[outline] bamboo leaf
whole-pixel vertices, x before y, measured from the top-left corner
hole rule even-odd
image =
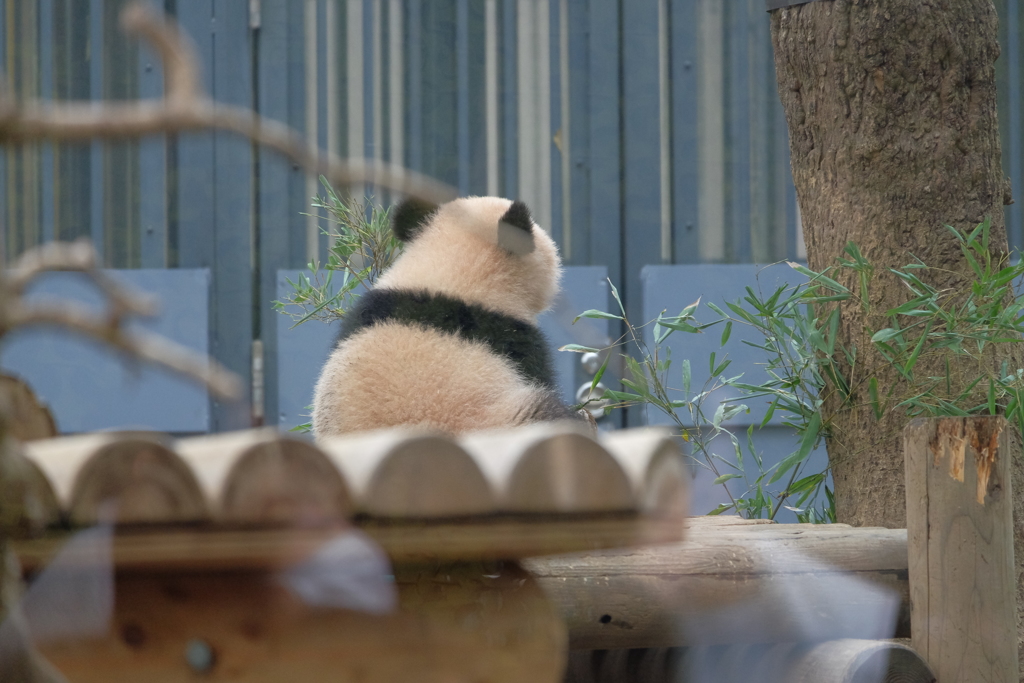
[[[872,336],[871,341],[875,343],[885,342],[897,336],[901,333],[901,330],[890,328],[885,328],[878,331]]]
[[[574,318],[573,323],[574,325],[580,318],[601,319],[610,319],[623,320],[622,316],[609,313],[593,309],[585,311]]]
[[[724,347],[728,341],[732,330],[732,321],[728,321],[725,326],[721,337],[720,346]]]
[[[558,348],[559,351],[582,353],[595,352],[595,353],[601,351],[596,348],[575,344],[567,344]]]

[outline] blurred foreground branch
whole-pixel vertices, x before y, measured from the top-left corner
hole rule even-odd
[[[194,48],[174,23],[157,16],[142,3],[132,3],[122,12],[121,23],[127,33],[147,40],[159,54],[163,64],[166,84],[164,98],[123,103],[72,102],[57,104],[35,100],[17,101],[8,89],[0,95],[0,144],[17,144],[43,140],[63,142],[84,140],[137,138],[148,135],[212,129],[235,133],[280,153],[309,173],[324,176],[334,186],[368,183],[437,204],[454,198],[454,190],[445,184],[400,166],[379,161],[344,160],[307,142],[299,133],[282,123],[264,118],[246,108],[217,104],[200,90]]]
[[[226,399],[238,398],[242,390],[239,379],[214,361],[157,335],[128,329],[124,324],[129,316],[149,316],[157,313],[156,301],[142,296],[111,278],[97,267],[95,250],[87,240],[70,243],[49,243],[25,252],[13,267],[0,273],[0,337],[15,329],[34,326],[60,327],[113,347],[131,357],[157,364],[198,381],[215,394]],[[52,302],[44,304],[26,304],[23,297],[25,288],[37,277],[46,271],[63,271],[80,272],[90,278],[107,298],[108,309],[100,315],[84,307],[64,302]]]

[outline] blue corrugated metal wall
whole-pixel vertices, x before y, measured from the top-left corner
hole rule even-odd
[[[177,17],[197,47],[205,86],[218,101],[247,106],[287,123],[339,154],[400,162],[451,183],[464,193],[494,193],[523,198],[552,230],[569,264],[606,266],[635,320],[643,316],[640,270],[647,264],[768,262],[802,256],[783,114],[776,95],[767,13],[758,0],[166,0],[154,3]],[[271,309],[279,269],[298,268],[324,252],[326,241],[306,212],[317,183],[275,155],[223,134],[195,134],[110,145],[44,145],[7,149],[0,158],[0,243],[8,256],[45,239],[91,235],[111,268],[203,267],[211,269],[210,348],[223,363],[249,377],[254,339],[264,344],[266,393],[257,415],[277,416],[277,321]],[[0,0],[0,59],[9,82],[20,96],[50,98],[150,98],[162,91],[161,67],[150,52],[121,37],[115,20],[124,0]],[[996,0],[1001,17],[1000,105],[1005,165],[1020,198],[1022,160],[1018,0]],[[252,420],[247,411],[212,405],[215,429],[240,427]],[[1006,209],[1011,241],[1022,243],[1020,202]]]

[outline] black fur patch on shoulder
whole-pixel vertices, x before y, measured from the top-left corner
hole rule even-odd
[[[409,242],[419,235],[427,224],[430,218],[438,209],[437,205],[414,198],[408,198],[392,209],[391,222],[392,231],[398,239],[404,242]]]
[[[564,404],[553,390],[548,390],[538,396],[536,402],[522,409],[514,418],[514,423],[519,425],[558,420],[584,420],[581,416]]]
[[[530,210],[523,201],[515,200],[507,211],[499,220],[504,223],[517,227],[529,233],[532,229],[533,222]]]
[[[361,296],[355,306],[343,319],[339,342],[368,327],[387,322],[418,325],[462,337],[467,340],[486,344],[496,354],[509,360],[525,379],[553,390],[557,387],[545,337],[536,326],[501,313],[447,296],[420,291],[385,289],[373,289]]]

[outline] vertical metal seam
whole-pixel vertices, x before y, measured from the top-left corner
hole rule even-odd
[[[403,49],[405,42],[403,38],[403,9],[401,0],[390,0],[388,17],[389,31],[388,49],[389,55],[389,126],[389,140],[390,162],[405,166],[403,112],[404,114],[403,88],[404,84]]]
[[[456,83],[456,138],[457,184],[459,194],[463,196],[469,194],[471,151],[470,153],[469,88],[469,0],[455,0],[455,22],[456,26],[455,41]]]
[[[562,234],[562,258],[567,262],[571,260],[573,253],[572,230],[572,185],[571,176],[572,164],[571,153],[572,149],[571,142],[571,91],[569,58],[568,0],[559,0],[559,59],[561,152]]]
[[[304,27],[305,49],[304,53],[305,97],[305,135],[310,145],[314,144],[318,137],[318,62],[317,0],[305,0],[304,9]],[[319,223],[314,212],[310,211],[306,218],[306,257],[308,261],[316,261],[319,257]],[[317,179],[307,173],[305,177],[306,201],[317,193]]]
[[[671,148],[671,89],[669,55],[669,15],[668,0],[658,0],[659,80],[660,186],[660,215],[661,219],[660,232],[660,255],[662,263],[671,263],[673,258]]]
[[[106,234],[104,217],[105,209],[103,200],[104,184],[104,146],[102,142],[94,140],[90,145],[90,230],[91,238],[101,264],[106,264]],[[90,99],[94,101],[103,99],[103,73],[102,64],[103,34],[103,0],[90,0],[89,30],[90,88]]]

